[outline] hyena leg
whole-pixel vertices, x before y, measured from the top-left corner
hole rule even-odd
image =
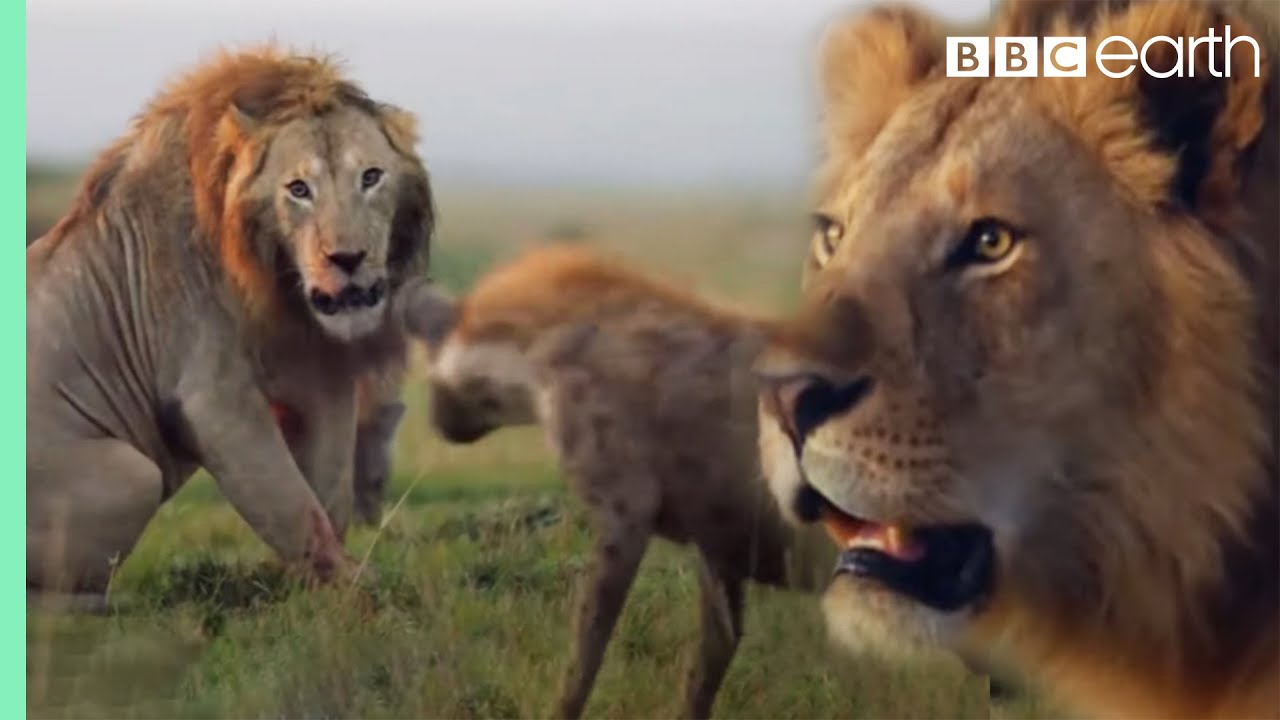
[[[558,717],[574,719],[580,717],[600,666],[608,642],[646,549],[650,530],[619,524],[600,534],[596,543],[590,576],[582,588],[574,630],[575,644],[572,664],[566,676],[559,701]]]
[[[685,704],[683,710],[684,718],[709,718],[717,693],[743,634],[743,604],[744,580],[740,575],[719,568],[704,557],[700,565],[699,580],[701,593],[700,604],[701,613],[700,642],[697,655],[688,673]]]
[[[163,492],[161,472],[153,462],[129,444],[112,438],[63,442],[56,448],[29,448],[27,467],[27,572],[28,598],[46,606],[90,610],[103,598],[113,572],[131,550],[161,503]]]

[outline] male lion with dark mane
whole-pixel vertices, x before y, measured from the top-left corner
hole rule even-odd
[[[407,350],[401,322],[389,309],[407,282],[424,274],[434,214],[427,174],[416,152],[416,122],[409,113],[370,98],[329,60],[264,49],[217,56],[167,87],[91,167],[70,213],[27,250],[27,590],[100,599],[114,566],[128,554],[155,511],[199,467],[206,468],[247,523],[286,561],[300,562],[322,580],[353,567],[340,543],[351,512],[357,378],[398,371]]]
[[[1107,37],[1123,36],[1139,47],[1154,37],[1249,36],[1209,65],[1207,44],[1183,52],[1195,69],[1157,77],[1141,68],[1115,79],[1090,66],[1083,78],[945,78],[945,39],[931,20],[907,8],[880,8],[836,27],[824,48],[825,165],[802,307],[761,358],[764,463],[777,496],[798,519],[824,522],[843,550],[824,604],[832,632],[851,644],[912,638],[1012,660],[1080,710],[1108,717],[1280,717],[1280,483],[1277,479],[1278,191],[1280,88],[1277,82],[1275,4],[1135,2],[1015,2],[997,16],[993,36],[1087,36],[1090,53]],[[1160,40],[1146,55],[1155,74],[1173,69],[1173,43]]]

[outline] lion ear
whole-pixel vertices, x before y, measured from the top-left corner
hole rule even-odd
[[[824,122],[825,145],[831,154],[859,154],[870,144],[889,118],[920,82],[940,67],[944,59],[945,38],[941,29],[931,18],[911,8],[884,6],[838,23],[825,34],[820,52],[820,76]]]
[[[239,105],[232,103],[222,120],[224,127],[223,132],[233,132],[241,137],[249,137],[260,125],[259,120]]]
[[[1230,222],[1239,196],[1243,159],[1261,135],[1267,112],[1266,90],[1271,70],[1262,37],[1253,31],[1247,18],[1218,11],[1204,3],[1175,0],[1169,2],[1137,3],[1099,18],[1091,30],[1087,47],[1094,48],[1114,37],[1130,39],[1140,55],[1134,62],[1104,61],[1103,67],[1118,73],[1133,64],[1132,72],[1122,78],[1111,78],[1099,68],[1091,68],[1086,78],[1072,78],[1057,82],[1059,99],[1068,97],[1072,119],[1069,123],[1104,162],[1108,170],[1145,202],[1181,208],[1205,219]],[[1190,39],[1208,37],[1211,28],[1216,36],[1211,67],[1209,42],[1199,43],[1192,52]],[[1106,44],[1107,54],[1128,54],[1128,49],[1120,40]],[[1151,71],[1168,77],[1153,76],[1141,64],[1143,46],[1152,38],[1164,38],[1151,43],[1144,57]],[[1228,24],[1235,42],[1228,55],[1224,37]],[[1165,39],[1181,40],[1180,50]],[[1223,71],[1229,61],[1230,75]]]
[[[282,79],[274,75],[264,74],[247,79],[240,87],[235,89],[230,99],[230,111],[238,121],[243,121],[249,129],[257,126],[264,117],[270,113],[271,108],[279,104],[281,96],[285,90]]]
[[[1127,7],[1128,0],[1006,0],[994,18],[992,34],[996,36],[1043,36],[1056,34],[1078,36],[1087,31],[1097,19],[1113,12],[1117,12]],[[1067,32],[1064,28],[1080,29],[1080,32]]]
[[[413,113],[388,103],[377,103],[378,113],[385,133],[395,149],[399,152],[409,157],[415,157],[415,148],[419,140],[417,117]]]

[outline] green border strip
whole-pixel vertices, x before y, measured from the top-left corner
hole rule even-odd
[[[0,337],[10,338],[0,356],[0,375],[11,390],[0,396],[0,476],[0,508],[14,519],[0,522],[0,547],[12,548],[13,554],[1,553],[4,577],[12,577],[14,596],[3,593],[0,608],[0,646],[5,657],[0,676],[10,678],[0,686],[0,706],[0,717],[25,717],[26,691],[25,591],[19,599],[17,579],[20,565],[25,567],[25,553],[19,554],[16,548],[25,546],[25,509],[25,344],[25,262],[21,274],[16,265],[0,264]],[[6,226],[15,254],[25,238],[26,158],[26,3],[9,1],[0,4],[0,96],[9,98],[0,114],[0,153],[0,221]]]

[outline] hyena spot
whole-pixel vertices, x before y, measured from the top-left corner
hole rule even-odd
[[[613,428],[613,420],[608,414],[602,413],[597,413],[592,416],[591,421],[593,426],[599,434],[604,434]]]

